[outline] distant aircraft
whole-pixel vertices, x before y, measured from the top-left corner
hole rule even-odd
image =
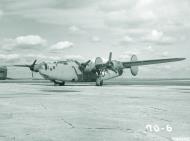
[[[7,67],[5,66],[0,66],[0,80],[4,80],[7,79]]]
[[[110,52],[108,61],[104,64],[102,58],[98,57],[95,59],[95,63],[90,60],[87,60],[89,61],[83,63],[79,63],[77,60],[73,60],[59,61],[51,63],[45,63],[45,62],[38,64],[36,64],[36,60],[34,61],[32,65],[16,65],[14,66],[25,67],[29,67],[31,71],[38,72],[46,79],[50,80],[50,81],[54,82],[55,85],[59,85],[61,86],[66,84],[64,83],[69,81],[74,82],[96,82],[96,86],[102,86],[104,80],[107,80],[112,78],[117,77],[122,75],[124,69],[130,69],[132,75],[135,76],[138,74],[138,66],[163,63],[180,61],[186,59],[184,58],[174,58],[162,59],[150,60],[138,61],[136,55],[133,55],[130,62],[123,62],[115,60],[112,60],[112,52]]]

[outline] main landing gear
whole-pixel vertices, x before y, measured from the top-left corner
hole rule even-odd
[[[96,86],[102,86],[103,84],[103,77],[105,76],[105,72],[101,70],[100,69],[97,73],[96,84]]]
[[[103,84],[103,80],[101,76],[99,76],[96,80],[96,86],[102,86]]]
[[[58,86],[56,85],[60,86],[64,86],[65,85],[65,81],[60,82],[56,82],[55,80],[53,81],[55,86]]]

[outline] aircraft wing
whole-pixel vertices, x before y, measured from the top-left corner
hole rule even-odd
[[[167,59],[160,59],[150,60],[136,61],[126,62],[122,62],[122,63],[125,69],[126,68],[130,68],[132,66],[137,66],[146,65],[157,64],[170,62],[174,62],[178,61],[185,60],[185,58],[169,58]]]
[[[29,65],[14,65],[12,66],[19,67],[29,67]]]

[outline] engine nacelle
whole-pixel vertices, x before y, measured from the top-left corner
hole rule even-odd
[[[91,71],[95,68],[95,64],[92,62],[88,63],[88,64],[85,69],[84,71],[86,72],[90,72]]]
[[[99,65],[103,64],[103,62],[102,58],[98,57],[95,59],[95,65]]]
[[[138,66],[131,66],[130,71],[131,69],[131,73],[134,77],[135,76],[138,74]],[[138,60],[136,54],[135,56],[134,54],[131,58],[131,62],[139,61]]]
[[[112,66],[114,70],[118,70],[123,69],[123,64],[119,61],[113,60],[112,62]]]

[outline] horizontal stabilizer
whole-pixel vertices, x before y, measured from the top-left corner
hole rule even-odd
[[[145,65],[158,64],[162,63],[173,62],[185,60],[185,58],[169,58],[167,59],[160,59],[150,60],[138,61],[126,62],[122,62],[125,69],[126,68],[131,68],[131,66],[138,66]]]

